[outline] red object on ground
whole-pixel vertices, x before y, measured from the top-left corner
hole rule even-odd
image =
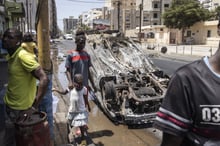
[[[20,122],[16,124],[16,145],[19,146],[49,146],[51,145],[50,142],[49,125],[48,125],[46,113],[40,112],[36,112],[38,113],[35,113],[29,117],[24,122]]]

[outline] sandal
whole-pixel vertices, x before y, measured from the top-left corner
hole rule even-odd
[[[81,136],[81,131],[79,127],[77,127],[75,134],[79,136],[80,134]]]
[[[86,140],[82,140],[80,146],[87,146],[87,144]]]

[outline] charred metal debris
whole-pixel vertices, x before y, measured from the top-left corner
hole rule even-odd
[[[112,32],[108,31],[109,32],[91,32],[87,33],[88,42],[89,46],[87,51],[91,54],[92,58],[93,66],[93,71],[95,78],[96,85],[99,89],[101,93],[101,97],[97,97],[96,101],[97,101],[102,108],[104,112],[113,122],[123,124],[129,125],[133,125],[152,124],[155,118],[157,112],[160,106],[167,88],[169,80],[169,77],[162,71],[154,65],[152,61],[148,58],[147,54],[143,52],[141,46],[139,42],[127,37],[125,37],[116,31]]]

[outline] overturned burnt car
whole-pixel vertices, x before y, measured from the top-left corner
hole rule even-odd
[[[93,67],[93,71],[97,87],[99,87],[101,95],[97,96],[96,100],[102,108],[105,114],[114,122],[119,124],[134,125],[148,125],[153,123],[155,117],[158,110],[160,106],[168,85],[169,77],[156,67],[148,57],[142,50],[139,44],[135,42],[131,39],[127,37],[121,36],[113,36],[113,34],[107,34],[103,33],[101,34],[88,34],[88,41],[90,45],[87,50],[91,55],[94,68]]]

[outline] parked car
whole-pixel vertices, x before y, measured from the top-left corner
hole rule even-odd
[[[156,67],[148,57],[144,54],[140,48],[140,45],[134,42],[129,38],[116,35],[109,34],[105,34],[95,35],[89,34],[89,38],[88,42],[94,42],[98,40],[96,48],[94,49],[91,43],[91,47],[87,50],[91,55],[92,60],[94,68],[93,71],[95,75],[96,86],[100,88],[101,96],[97,96],[96,103],[101,107],[104,112],[113,122],[118,124],[135,125],[151,125],[155,119],[156,113],[160,106],[167,88],[169,77],[163,73],[160,69]]]
[[[69,40],[73,40],[73,35],[71,34],[65,34],[64,37],[64,39]]]

